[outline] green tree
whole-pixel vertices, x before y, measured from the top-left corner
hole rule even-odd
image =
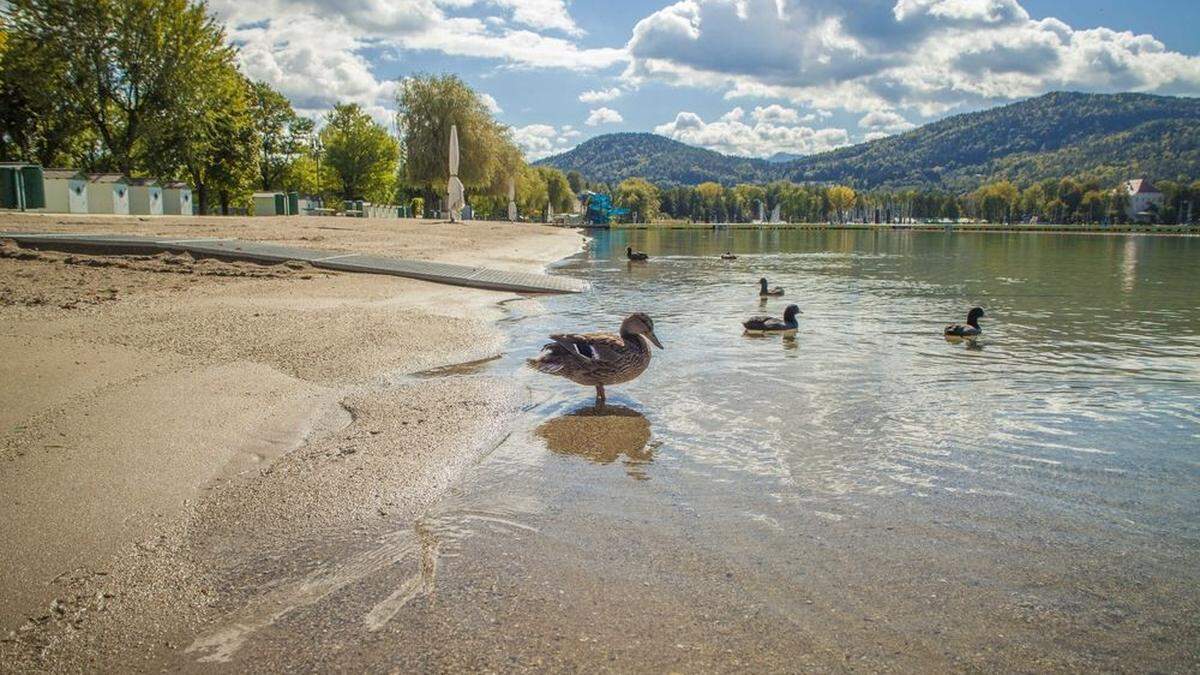
[[[559,170],[552,167],[536,167],[536,171],[540,174],[546,185],[548,203],[557,214],[569,211],[573,208],[575,198],[567,177]]]
[[[643,178],[634,177],[625,179],[618,185],[616,199],[617,204],[628,209],[642,222],[649,222],[658,217],[660,205],[660,192],[658,188]]]
[[[444,191],[449,178],[448,163],[449,139],[452,125],[456,125],[461,157],[458,177],[466,188],[495,188],[501,152],[506,144],[511,145],[508,131],[493,120],[486,106],[476,93],[455,75],[419,75],[402,79],[397,94],[397,126],[400,132],[404,159],[403,178],[406,184],[440,194]],[[502,177],[505,185],[511,174]]]
[[[231,205],[246,201],[257,170],[255,148],[257,143],[251,111],[251,93],[249,84],[234,67],[231,52],[191,72],[196,86],[189,90],[187,97],[147,125],[145,143],[147,149],[145,167],[152,174],[164,177],[181,175],[187,178],[195,192],[199,214],[209,214],[213,195],[217,197],[221,213],[228,213]]]
[[[1040,218],[1045,211],[1046,197],[1044,190],[1041,185],[1035,183],[1027,187],[1021,192],[1020,199],[1020,209],[1023,215],[1027,219],[1036,216]]]
[[[390,201],[393,192],[399,156],[399,145],[383,126],[375,122],[357,103],[335,105],[326,118],[326,124],[319,134],[324,151],[324,163],[335,183],[334,192],[342,199],[363,199],[380,202]]]
[[[856,193],[852,188],[842,185],[830,187],[826,194],[831,207],[837,216],[837,222],[841,223],[845,222],[846,214],[854,205],[856,201]]]
[[[258,141],[258,163],[260,188],[264,190],[281,189],[284,175],[293,159],[295,151],[291,129],[298,119],[288,99],[265,82],[256,82],[251,85],[253,119]]]
[[[0,38],[4,46],[0,48],[0,161],[35,161],[46,166],[68,164],[83,152],[88,140],[87,123],[73,98],[62,96],[56,87],[46,85],[63,79],[63,64],[54,61],[34,36],[27,33],[11,33],[0,13]]]
[[[227,44],[220,22],[208,14],[204,3],[181,0],[12,0],[5,15],[13,33],[21,35],[25,45],[36,46],[38,62],[58,64],[42,72],[44,87],[80,113],[99,138],[107,154],[106,163],[130,175],[141,165],[146,146],[145,128],[162,118],[178,116],[176,109],[192,98],[196,72],[205,69],[211,61],[230,59],[234,48]]]
[[[586,183],[581,173],[575,170],[572,170],[567,172],[566,176],[571,190],[573,194],[578,195],[586,189]]]
[[[722,206],[724,191],[721,185],[715,182],[704,182],[696,186],[695,191],[699,211],[695,216],[695,220],[704,220],[710,222],[716,221]]]

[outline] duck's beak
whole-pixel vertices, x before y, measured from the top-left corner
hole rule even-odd
[[[652,330],[646,333],[647,338],[657,347],[660,349],[665,349],[661,343],[656,336]]]

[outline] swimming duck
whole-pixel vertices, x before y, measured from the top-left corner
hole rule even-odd
[[[784,289],[781,287],[768,288],[768,282],[765,277],[760,279],[759,283],[760,285],[760,296],[784,296]]]
[[[549,336],[554,341],[544,345],[540,355],[527,361],[529,366],[543,373],[560,376],[582,385],[596,387],[596,407],[602,406],[606,399],[604,386],[632,381],[649,366],[651,354],[650,345],[663,348],[654,331],[653,321],[647,314],[639,312],[631,315],[622,322],[618,333],[556,334]]]
[[[631,246],[627,246],[626,255],[629,260],[636,261],[645,261],[649,259],[649,255],[644,252],[634,251]]]
[[[752,333],[768,333],[793,331],[798,328],[797,314],[802,313],[797,305],[791,304],[786,307],[783,319],[767,316],[754,316],[742,323],[745,330]]]
[[[968,313],[966,325],[955,324],[947,326],[944,331],[944,336],[959,337],[971,337],[980,335],[983,332],[977,320],[985,316],[984,310],[980,307],[974,307]]]
[[[723,260],[736,260],[738,257],[730,252],[725,252],[719,257]]]

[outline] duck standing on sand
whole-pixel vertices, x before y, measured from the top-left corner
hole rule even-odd
[[[747,333],[760,334],[794,331],[798,329],[797,315],[802,313],[797,305],[791,304],[786,307],[783,319],[767,316],[754,316],[742,323]]]
[[[768,282],[765,277],[760,279],[759,283],[760,285],[760,297],[775,296],[784,296],[784,289],[781,287],[768,288]]]
[[[632,261],[645,261],[649,259],[648,253],[633,250],[631,246],[627,246],[626,253],[627,258]]]
[[[974,337],[981,334],[982,330],[977,320],[985,316],[983,308],[979,307],[974,307],[968,313],[966,325],[955,324],[947,326],[944,331],[944,335],[948,337]]]
[[[554,341],[544,345],[540,355],[527,361],[529,366],[540,372],[563,377],[579,384],[596,388],[596,407],[602,407],[606,399],[604,385],[621,384],[635,379],[649,366],[651,355],[650,345],[663,348],[654,331],[653,322],[647,314],[639,312],[631,315],[622,322],[619,333],[556,334],[549,337]]]

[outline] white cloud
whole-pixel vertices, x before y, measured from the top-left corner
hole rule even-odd
[[[569,150],[574,145],[572,139],[579,136],[579,132],[569,125],[560,127],[544,124],[533,124],[513,129],[513,139],[522,150],[528,160],[533,161]]]
[[[961,105],[976,105],[1031,96],[1057,89],[1200,94],[1200,57],[1170,51],[1154,37],[1100,28],[1079,31],[1056,19],[1036,20],[1015,0],[681,0],[639,20],[627,45],[631,60],[622,77],[632,86],[650,80],[723,91],[727,98],[750,97],[784,99],[798,104],[866,113],[876,109],[910,108],[924,115],[939,114]]]
[[[621,89],[617,87],[599,90],[589,90],[584,92],[579,95],[578,100],[584,103],[600,103],[614,100],[622,95]]]
[[[746,114],[742,108],[736,107],[720,117],[719,121],[707,123],[696,113],[685,111],[679,112],[673,121],[655,127],[655,132],[682,142],[734,155],[757,157],[768,157],[780,152],[805,155],[824,151],[850,144],[849,134],[845,129],[835,128],[814,129],[800,124],[804,118],[796,110],[777,105],[758,107],[750,114],[750,123],[746,123]]]
[[[622,48],[581,48],[574,38],[584,34],[571,17],[564,0],[276,0],[211,0],[210,7],[225,23],[229,37],[238,47],[241,66],[251,79],[264,80],[289,97],[297,108],[320,109],[342,100],[364,104],[379,119],[393,107],[394,83],[379,80],[367,55],[378,50],[380,62],[392,57],[397,50],[434,51],[450,55],[490,59],[521,67],[596,71],[625,61]],[[502,13],[481,19],[470,15],[489,8]],[[570,38],[557,37],[544,31],[566,33]]]
[[[587,118],[585,124],[589,126],[596,126],[604,124],[611,124],[622,123],[624,120],[621,114],[617,111],[607,107],[602,107],[590,110],[589,116]]]
[[[868,113],[861,118],[858,123],[859,127],[868,130],[868,141],[884,136],[899,133],[913,129],[917,126],[896,112],[885,110],[876,110]]]
[[[573,36],[580,36],[584,34],[583,30],[577,26],[570,14],[563,0],[490,0],[494,4],[511,10],[513,15],[513,21],[535,29],[545,29],[558,30]]]
[[[504,112],[494,97],[489,94],[478,91],[478,95],[487,110],[494,115]]]

